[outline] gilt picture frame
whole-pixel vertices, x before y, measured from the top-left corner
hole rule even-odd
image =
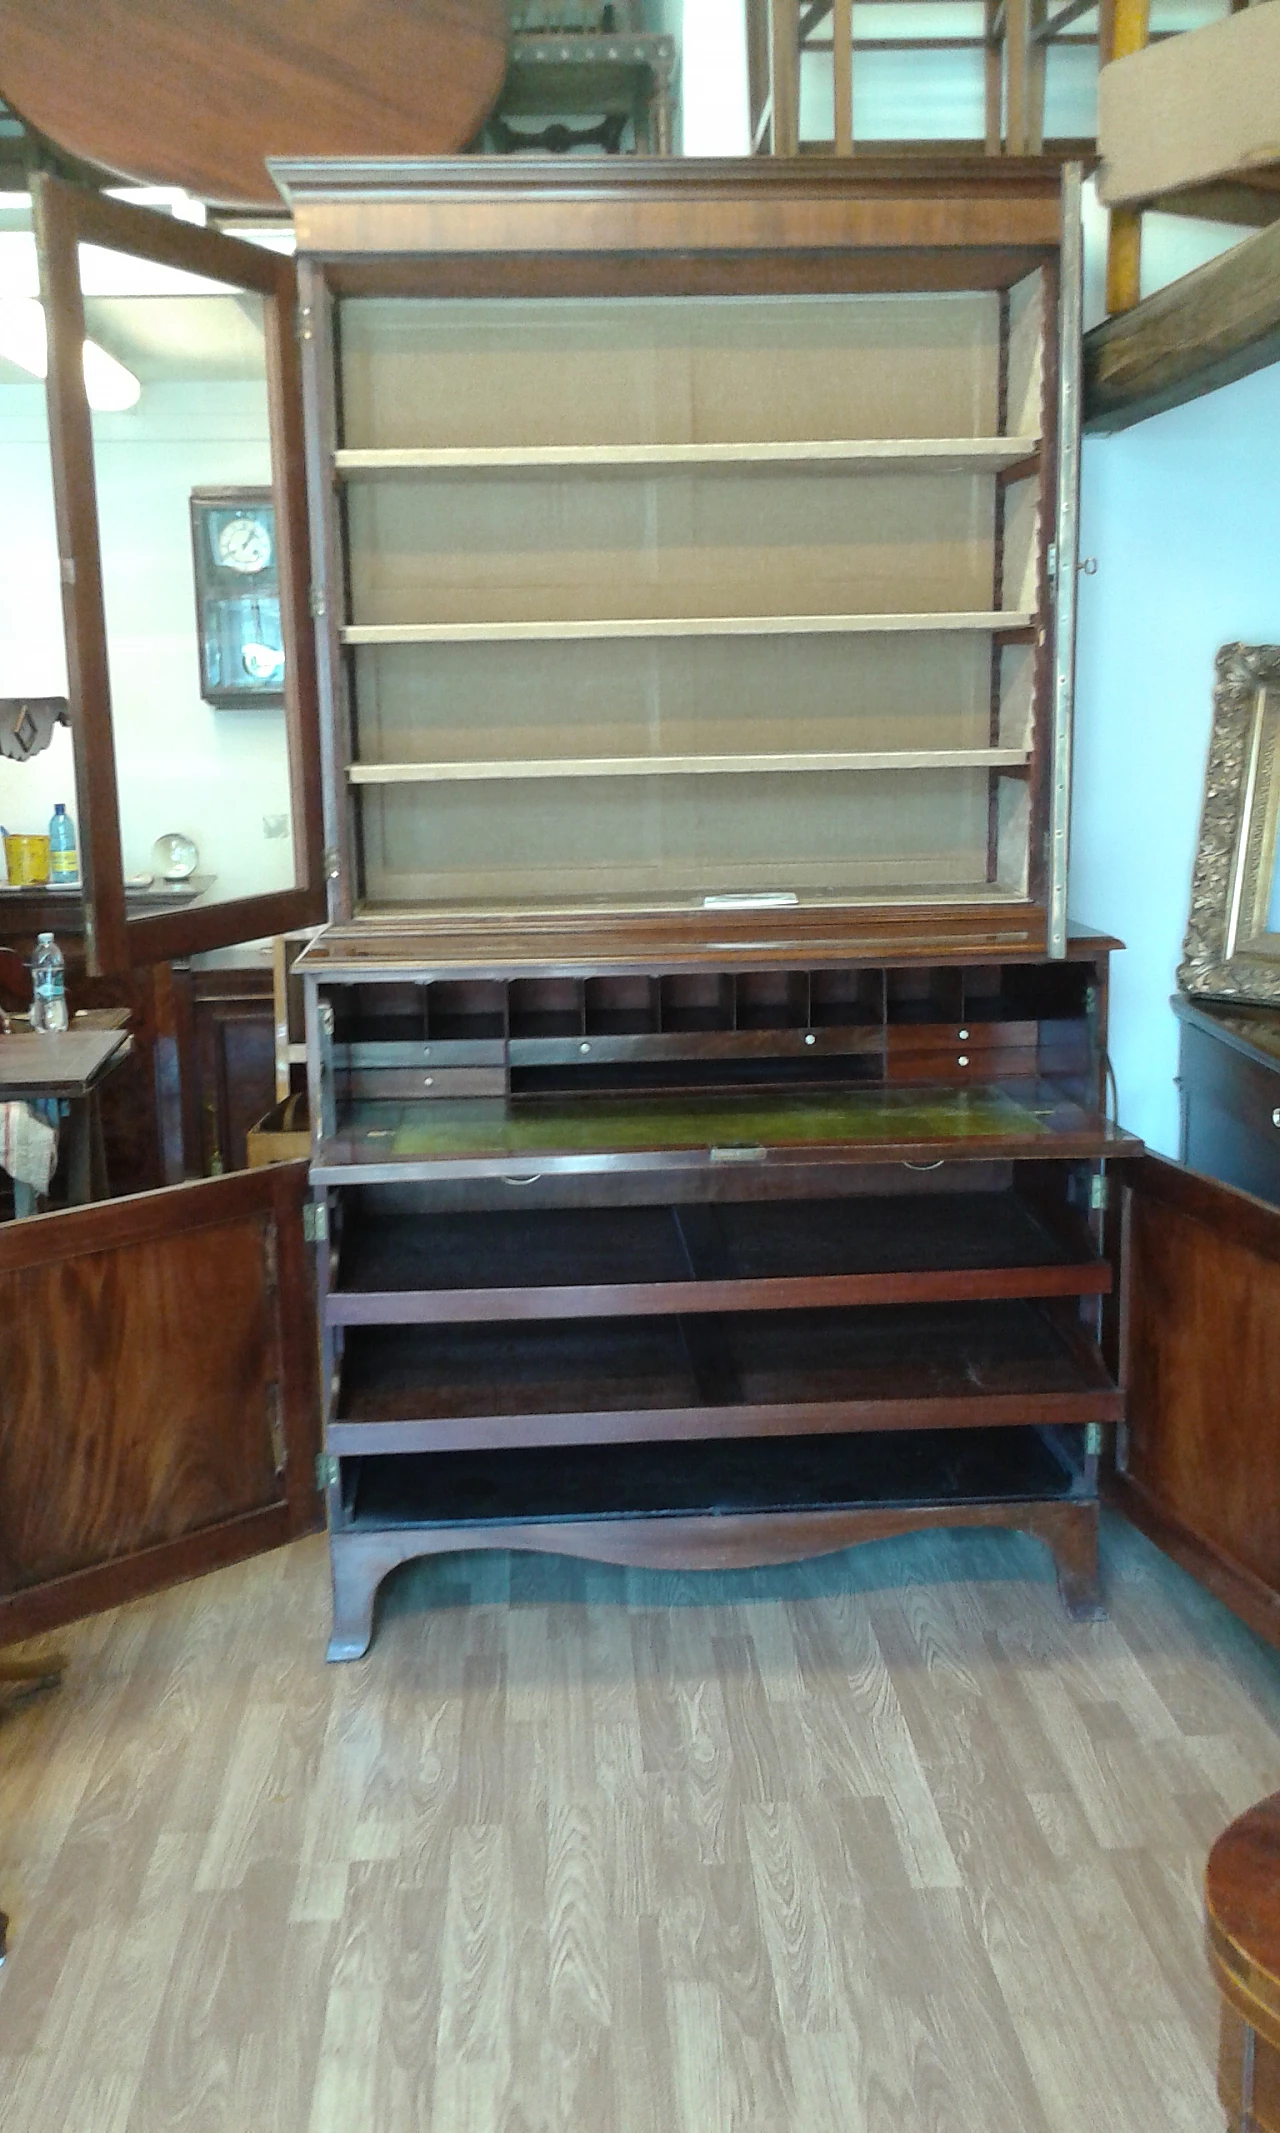
[[[1277,879],[1277,830],[1280,819],[1280,645],[1224,645],[1217,654],[1212,727],[1187,929],[1177,983],[1187,994],[1280,1006],[1280,883]]]

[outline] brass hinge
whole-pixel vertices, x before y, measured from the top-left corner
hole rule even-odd
[[[295,314],[295,328],[297,337],[300,342],[309,342],[314,336],[314,312],[310,305],[298,305]]]
[[[1096,1457],[1100,1455],[1103,1447],[1103,1432],[1102,1425],[1098,1423],[1086,1425],[1085,1434],[1085,1450],[1087,1455]]]
[[[341,873],[341,864],[340,855],[336,847],[326,847],[323,854],[325,880],[337,880]]]
[[[322,1490],[328,1487],[337,1485],[340,1477],[339,1461],[335,1455],[322,1453],[316,1456],[315,1464],[316,1486]]]
[[[303,1232],[305,1240],[310,1243],[317,1243],[327,1241],[329,1232],[327,1203],[310,1201],[303,1206]]]
[[[309,588],[308,603],[311,616],[315,619],[323,618],[327,612],[325,597],[318,585],[312,583]]]
[[[1107,1176],[1096,1174],[1090,1178],[1089,1197],[1089,1206],[1091,1211],[1106,1211],[1110,1205],[1110,1184]]]
[[[263,1232],[264,1286],[269,1293],[278,1288],[279,1270],[278,1238],[274,1223],[268,1223]]]
[[[1050,583],[1055,583],[1057,576],[1057,548],[1056,543],[1050,542],[1047,547],[1046,554],[1046,574]]]
[[[1118,1424],[1116,1431],[1115,1460],[1117,1471],[1123,1474],[1128,1472],[1130,1457],[1130,1427],[1127,1421]]]
[[[270,1434],[275,1470],[278,1474],[283,1472],[287,1462],[281,1389],[279,1380],[269,1381],[266,1389],[268,1426]]]

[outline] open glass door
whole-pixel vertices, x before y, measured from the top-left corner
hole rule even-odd
[[[314,648],[309,622],[305,489],[293,263],[275,252],[96,195],[42,174],[33,185],[48,349],[48,390],[89,969],[104,974],[314,924],[325,916]]]

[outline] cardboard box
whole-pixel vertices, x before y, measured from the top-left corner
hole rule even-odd
[[[1256,5],[1221,21],[1173,37],[1106,65],[1099,76],[1098,146],[1102,160],[1098,176],[1098,196],[1107,207],[1138,205],[1168,192],[1227,178],[1247,179],[1250,171],[1280,162],[1280,5]]]
[[[295,1094],[278,1103],[248,1130],[246,1139],[249,1168],[253,1168],[310,1157],[311,1141],[306,1094]]]

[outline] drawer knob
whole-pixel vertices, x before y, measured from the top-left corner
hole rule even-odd
[[[430,1088],[433,1084],[434,1080],[434,1076],[429,1075],[424,1077],[424,1086]]]
[[[804,1044],[811,1047],[816,1044],[816,1035],[810,1031],[804,1034]]]
[[[964,1042],[968,1041],[969,1037],[969,1031],[965,1028],[961,1028],[958,1032],[959,1041]]]
[[[579,1044],[579,1052],[584,1055],[589,1054],[591,1048],[589,1043],[584,1041]]]
[[[1271,1116],[1273,1126],[1280,1130],[1280,1106],[1273,1109]]]
[[[961,1067],[967,1067],[969,1063],[968,1055],[962,1054],[958,1056],[957,1064]]]

